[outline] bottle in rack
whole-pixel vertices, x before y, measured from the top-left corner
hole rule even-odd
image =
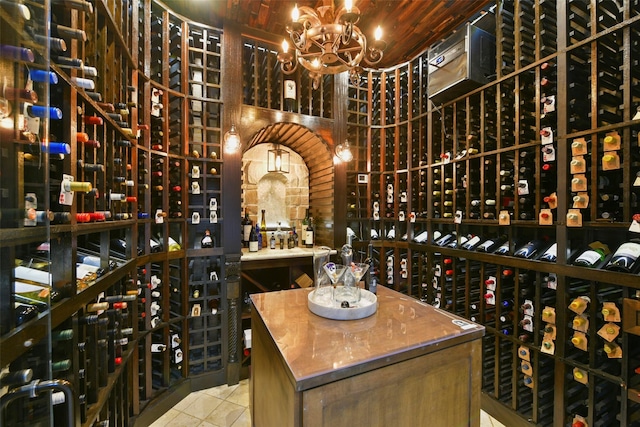
[[[636,239],[624,243],[618,247],[609,261],[605,266],[605,269],[613,271],[618,271],[630,273],[634,272],[638,266],[638,260],[640,257],[640,242]]]

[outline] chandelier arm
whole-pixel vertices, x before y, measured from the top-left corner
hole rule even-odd
[[[315,10],[307,6],[300,6],[299,9],[300,13],[300,17],[297,22],[302,22],[305,28],[306,29],[312,26],[317,26],[322,24],[321,20],[318,16]]]
[[[285,75],[289,75],[294,73],[296,71],[298,62],[299,61],[295,60],[287,63],[281,63],[281,67],[282,71]]]
[[[343,44],[348,45],[351,41],[353,33],[354,27],[353,23],[349,22],[343,26],[343,30],[341,38]]]
[[[373,65],[378,64],[381,60],[383,56],[383,51],[382,51],[378,49],[371,49],[367,51],[367,53],[364,58],[365,62],[369,64],[369,65]]]

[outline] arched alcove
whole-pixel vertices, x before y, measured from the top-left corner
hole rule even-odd
[[[246,145],[243,154],[243,192],[250,162],[245,162],[245,153],[249,153],[252,148],[262,144],[271,149],[271,144],[263,144],[266,142],[279,144],[284,148],[293,153],[297,153],[308,170],[308,200],[303,196],[297,198],[292,196],[286,200],[287,208],[291,215],[304,215],[306,208],[310,206],[310,212],[314,219],[317,244],[333,246],[334,238],[333,234],[334,226],[334,203],[335,187],[334,180],[335,170],[332,152],[328,144],[322,137],[306,127],[295,123],[281,122],[266,126],[254,133],[250,140]],[[252,201],[247,198],[248,194],[243,194],[243,206],[250,206]],[[259,221],[259,212],[256,208],[255,214],[249,210],[252,219]],[[266,153],[263,158],[266,162]],[[261,204],[258,199],[257,205]]]
[[[272,144],[265,143],[255,145],[243,153],[243,177],[242,181],[243,201],[243,207],[249,214],[251,218],[261,219],[261,211],[266,210],[265,217],[268,229],[275,229],[279,222],[284,230],[295,226],[300,230],[300,224],[306,213],[306,209],[309,205],[309,171],[302,157],[292,150],[288,149],[290,160],[288,173],[268,171],[267,162],[268,151],[273,148]]]

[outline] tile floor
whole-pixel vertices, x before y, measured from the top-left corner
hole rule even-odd
[[[154,422],[150,427],[251,427],[251,420],[249,410],[249,380],[242,380],[239,384],[231,386],[224,385],[192,393],[186,397]],[[481,415],[481,427],[504,427],[504,425],[492,418],[482,410]]]

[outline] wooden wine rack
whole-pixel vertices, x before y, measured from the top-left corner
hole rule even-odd
[[[639,213],[637,177],[640,152],[638,108],[639,9],[637,1],[499,1],[490,16],[495,21],[496,73],[490,83],[438,105],[431,104],[426,88],[428,79],[427,53],[392,70],[370,71],[359,86],[350,86],[348,124],[358,154],[348,173],[347,225],[356,232],[355,251],[365,258],[368,244],[373,244],[375,269],[380,283],[485,325],[482,408],[506,425],[565,426],[582,416],[587,425],[638,425],[640,409],[630,390],[638,381],[637,329],[625,328],[620,320],[601,311],[612,302],[624,318],[624,301],[635,301],[640,283],[637,266],[629,273],[605,270],[603,266],[621,244],[639,235],[629,231],[633,215]],[[462,249],[464,241],[477,235],[481,242],[502,236],[510,244],[506,255]],[[574,265],[575,258],[596,240],[608,245],[610,252],[593,269]],[[588,146],[584,157],[586,190],[576,190],[571,183],[580,174],[572,169],[574,141]],[[530,241],[544,242],[531,259],[513,255]],[[582,316],[570,309],[571,302],[582,296],[590,298]],[[551,263],[538,259],[552,243],[557,243],[557,260]],[[603,168],[603,157],[612,152],[620,158],[620,168]],[[439,247],[433,233],[456,234],[448,243]],[[605,138],[615,132],[621,144],[608,150]],[[582,191],[590,198],[587,207],[573,206]],[[604,326],[620,330],[615,337],[598,335]],[[582,227],[572,223],[573,208],[582,214]],[[431,237],[422,244],[412,240],[425,230]],[[549,212],[553,220],[542,226],[540,213]],[[517,193],[520,183],[526,184],[530,192]],[[556,152],[551,161],[542,150]],[[548,111],[552,95],[556,111]],[[393,227],[396,236],[386,238]]]

